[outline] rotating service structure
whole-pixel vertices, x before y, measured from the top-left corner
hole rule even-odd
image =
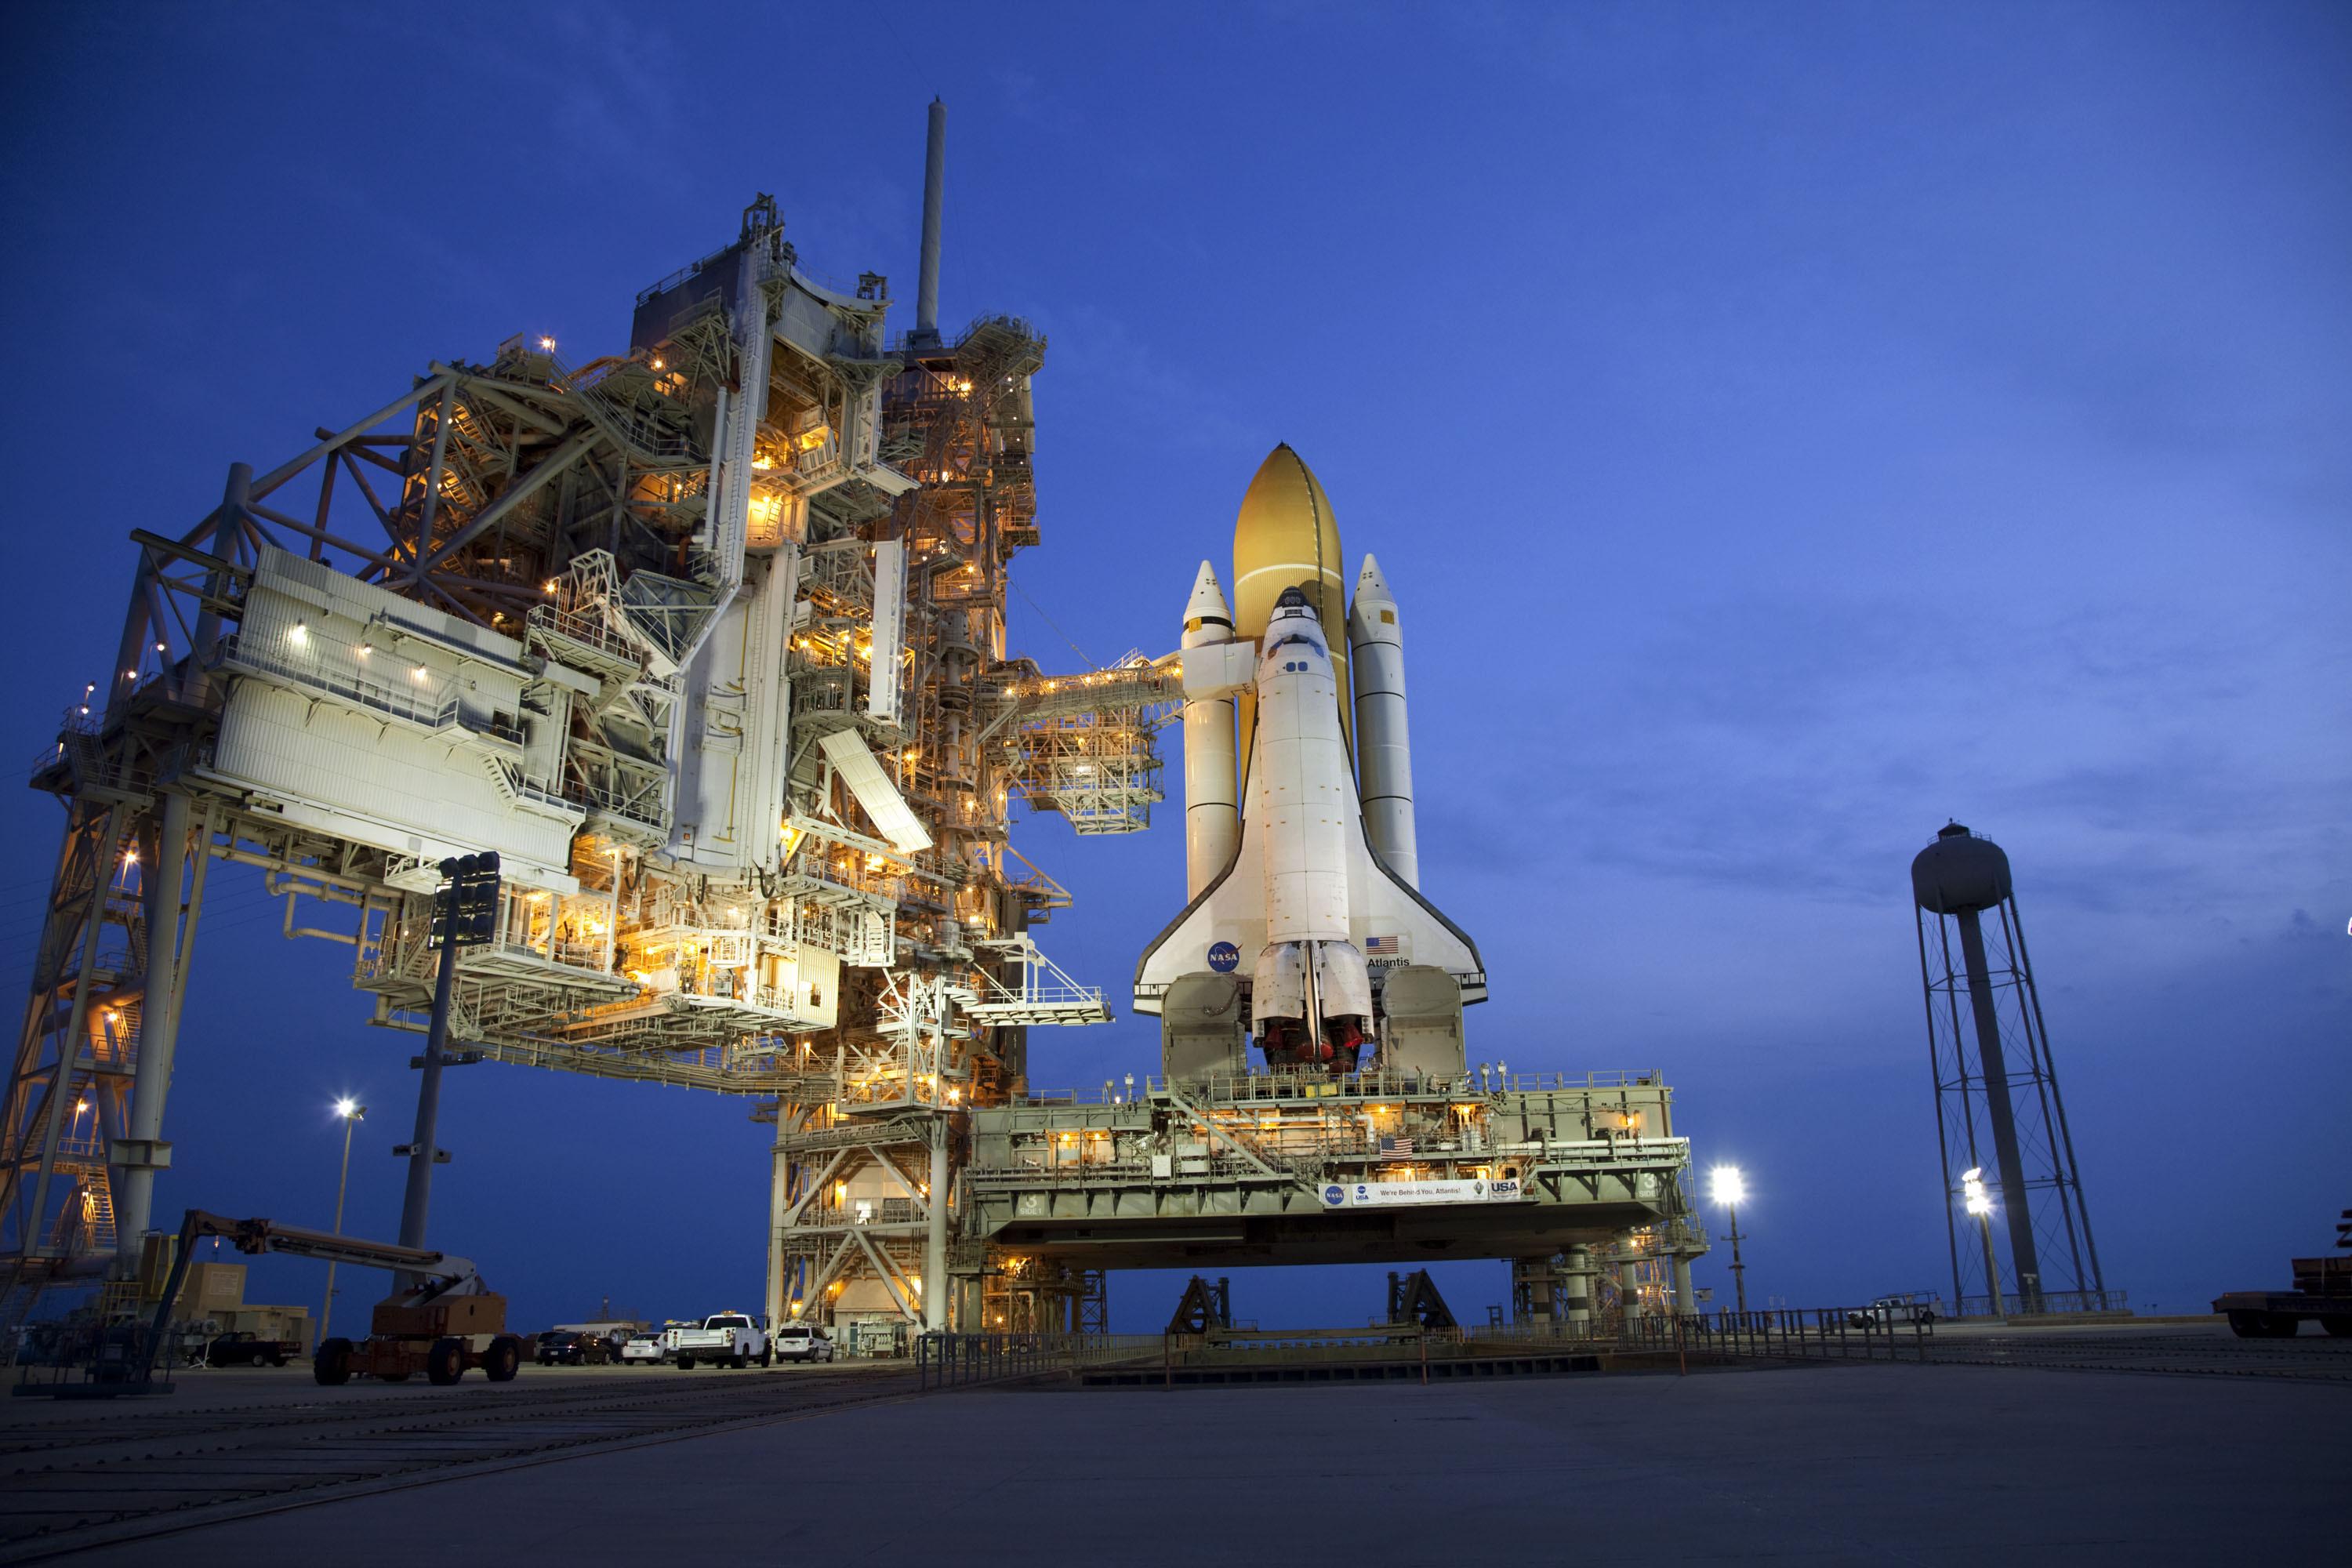
[[[67,827],[0,1128],[0,1314],[20,1319],[42,1289],[152,1272],[154,1180],[172,1164],[163,1111],[203,909],[227,878],[284,903],[286,932],[335,942],[379,1024],[420,1030],[431,998],[430,902],[441,858],[495,850],[506,872],[492,939],[463,954],[451,1030],[467,1058],[739,1094],[775,1125],[768,1305],[894,1331],[945,1321],[944,1265],[954,1194],[937,1179],[955,1117],[1018,1091],[1029,1028],[1103,1021],[1102,994],[1055,968],[1034,931],[1068,896],[1011,846],[1010,806],[1066,811],[1089,833],[1141,829],[1160,795],[1153,723],[1172,708],[1173,674],[1145,667],[1073,677],[1090,694],[1082,726],[1003,641],[1006,576],[1017,552],[1037,544],[1031,388],[1045,342],[1010,315],[891,338],[886,277],[835,285],[803,266],[772,197],[746,208],[735,238],[637,294],[625,351],[573,363],[543,335],[519,334],[480,359],[432,363],[403,392],[270,469],[233,465],[219,505],[191,528],[141,531],[116,664],[75,697],[32,779],[66,805]],[[933,106],[923,297],[936,300],[944,109]]]
[[[1328,495],[1297,455],[1279,448],[1245,498],[1232,602],[1204,567],[1179,650],[1071,673],[1042,670],[1005,646],[1011,563],[1039,543],[1034,392],[1046,342],[1015,316],[939,327],[945,107],[930,109],[919,321],[893,337],[887,277],[834,284],[804,267],[771,196],[745,208],[734,238],[637,294],[625,351],[574,361],[537,332],[446,362],[271,468],[232,464],[218,504],[189,528],[141,529],[115,663],[75,695],[31,779],[65,806],[66,826],[0,1121],[0,1326],[23,1318],[44,1289],[97,1285],[125,1307],[158,1277],[155,1184],[173,1168],[167,1093],[207,900],[258,894],[281,905],[284,933],[331,942],[382,1026],[422,1032],[434,991],[431,909],[443,859],[495,851],[503,874],[488,939],[457,958],[448,1029],[458,1058],[738,1095],[772,1134],[765,1306],[772,1320],[817,1319],[870,1344],[939,1327],[1101,1328],[1109,1266],[1444,1256],[1511,1257],[1528,1311],[1574,1317],[1612,1287],[1597,1257],[1683,1258],[1703,1246],[1679,1192],[1687,1155],[1655,1075],[1528,1079],[1464,1060],[1461,1006],[1485,994],[1475,946],[1419,894],[1400,622],[1387,581],[1367,559],[1348,607]],[[1138,970],[1135,1001],[1162,1019],[1163,1074],[1081,1098],[1030,1092],[1026,1031],[1106,1021],[1104,994],[1055,966],[1037,937],[1069,895],[1013,847],[1013,807],[1060,813],[1080,835],[1140,831],[1162,796],[1158,731],[1181,717],[1185,737],[1187,908]],[[1689,1295],[1682,1289],[1624,1287],[1629,1311]]]

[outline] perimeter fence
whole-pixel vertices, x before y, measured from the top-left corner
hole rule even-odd
[[[1892,1322],[1870,1310],[1819,1309],[1642,1318],[1622,1325],[1523,1324],[1429,1328],[1409,1323],[1373,1325],[1359,1330],[1236,1331],[1147,1335],[1087,1335],[1059,1333],[927,1333],[914,1342],[919,1385],[925,1392],[1118,1365],[1151,1365],[1165,1372],[1206,1361],[1232,1364],[1276,1362],[1309,1365],[1382,1362],[1441,1363],[1556,1353],[1656,1353],[1772,1360],[1927,1360],[1933,1321]]]
[[[1822,1308],[1642,1317],[1622,1326],[1613,1340],[1616,1349],[1779,1360],[1930,1360],[1936,1319],[1928,1314],[1903,1317],[1873,1308]]]
[[[1098,1365],[1160,1358],[1165,1336],[1051,1333],[972,1333],[932,1332],[920,1335],[914,1343],[919,1390],[923,1392],[1013,1380]]]
[[[2088,1317],[2078,1327],[2042,1321],[2011,1331],[1989,1331],[1973,1321],[1947,1334],[1950,1322],[1927,1312],[1911,1315],[1874,1306],[1643,1315],[1629,1321],[1488,1324],[1427,1329],[1417,1323],[1376,1323],[1355,1329],[1269,1331],[1243,1328],[1148,1335],[932,1334],[917,1341],[919,1383],[927,1391],[1064,1375],[1074,1383],[1105,1386],[1451,1379],[1564,1372],[1693,1371],[1708,1365],[1864,1363],[2205,1373],[2352,1383],[2352,1341],[2305,1334],[2293,1341],[2243,1341],[2189,1323],[2147,1323]]]

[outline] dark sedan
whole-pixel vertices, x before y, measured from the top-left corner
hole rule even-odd
[[[253,1365],[285,1366],[291,1356],[299,1353],[299,1347],[294,1342],[264,1339],[250,1331],[239,1331],[216,1336],[206,1345],[204,1358],[205,1364],[214,1367]]]
[[[541,1365],[601,1365],[611,1362],[611,1348],[602,1336],[569,1331],[551,1331],[538,1336],[536,1360]]]

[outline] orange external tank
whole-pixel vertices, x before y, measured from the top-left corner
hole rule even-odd
[[[1284,443],[1270,452],[1251,482],[1241,503],[1234,533],[1233,572],[1234,635],[1238,638],[1263,637],[1275,604],[1286,589],[1297,587],[1316,608],[1328,646],[1336,682],[1343,742],[1352,759],[1353,728],[1348,655],[1346,584],[1342,574],[1340,539],[1329,500],[1319,481],[1296,452]],[[1255,693],[1245,689],[1238,695],[1239,782],[1244,792],[1255,713]]]

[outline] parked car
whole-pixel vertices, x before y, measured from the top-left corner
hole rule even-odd
[[[601,1336],[571,1331],[551,1331],[538,1336],[535,1359],[541,1365],[605,1365],[611,1359],[609,1347]]]
[[[621,1347],[618,1359],[623,1365],[656,1365],[668,1359],[669,1352],[663,1343],[663,1335],[650,1331],[641,1331],[628,1336]]]
[[[723,1312],[708,1316],[699,1327],[673,1330],[676,1363],[680,1370],[689,1370],[698,1364],[724,1364],[740,1369],[754,1361],[767,1366],[772,1358],[767,1336],[756,1320],[741,1312]]]
[[[1935,1298],[1928,1292],[1916,1291],[1884,1295],[1874,1300],[1868,1307],[1848,1310],[1848,1325],[1856,1328],[1885,1328],[1909,1324],[1932,1325],[1937,1319]]]
[[[835,1347],[833,1341],[820,1329],[806,1323],[788,1323],[777,1331],[773,1338],[773,1353],[776,1359],[788,1362],[831,1363],[835,1357]]]
[[[293,1342],[264,1339],[250,1331],[237,1331],[215,1336],[206,1344],[204,1355],[205,1364],[215,1367],[257,1365],[285,1366],[291,1357],[301,1352],[300,1345]]]

